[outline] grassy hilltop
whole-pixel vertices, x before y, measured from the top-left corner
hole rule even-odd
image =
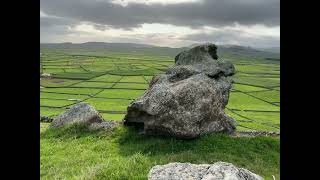
[[[225,161],[248,169],[269,179],[274,175],[279,178],[280,151],[279,138],[265,137],[229,137],[222,135],[209,135],[193,141],[186,141],[153,137],[144,137],[125,127],[120,127],[111,133],[89,132],[86,128],[78,126],[52,130],[47,128],[48,123],[40,123],[40,129],[41,178],[46,179],[64,178],[73,179],[145,179],[150,168],[156,164],[163,164],[175,161],[197,163],[213,163],[217,161]],[[51,73],[53,77],[40,79],[41,107],[41,115],[54,117],[79,101],[83,101],[92,105],[107,119],[120,121],[124,117],[128,104],[133,100],[143,94],[154,74],[163,73],[166,68],[174,63],[174,55],[186,48],[172,48],[127,44],[101,44],[97,43],[80,45],[67,44],[42,44],[40,57],[41,61],[40,73]],[[235,46],[225,46],[218,49],[219,57],[234,63],[238,73],[233,77],[235,83],[225,112],[238,121],[238,130],[280,131],[280,63],[279,54]]]

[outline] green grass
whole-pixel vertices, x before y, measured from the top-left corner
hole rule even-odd
[[[65,106],[73,103],[73,101],[64,100],[60,100],[44,99],[40,99],[40,104],[44,106],[57,106],[57,107],[61,106]]]
[[[130,83],[119,83],[115,85],[114,88],[118,88],[131,89],[147,89],[149,85],[148,84],[144,84]]]
[[[267,65],[259,64],[254,64],[252,65],[238,65],[237,67],[237,71],[241,72],[252,73],[262,73],[275,74],[279,74],[279,71],[276,71],[280,69],[278,68],[280,67]]]
[[[279,101],[280,99],[280,92],[278,91],[267,91],[263,92],[256,92],[248,93],[252,95],[260,98],[270,102],[281,102]]]
[[[234,84],[233,87],[233,89],[238,90],[243,92],[258,91],[266,90],[267,89],[253,86],[238,84]]]
[[[55,77],[60,78],[68,78],[83,79],[89,79],[94,77],[98,75],[100,75],[100,73],[95,74],[84,72],[76,72],[78,73],[70,72],[64,72],[60,73],[56,73]]]
[[[44,66],[50,68],[45,70],[47,72],[65,69],[63,70],[67,72],[61,72],[55,75],[66,79],[41,79],[41,85],[60,87],[69,87],[67,88],[42,88],[41,98],[59,99],[61,100],[53,100],[51,105],[62,106],[66,104],[63,100],[74,99],[81,99],[90,98],[85,102],[89,102],[93,105],[97,105],[100,110],[107,111],[118,110],[125,111],[125,106],[129,105],[130,101],[116,99],[114,98],[135,99],[144,94],[144,90],[136,90],[149,88],[147,82],[151,80],[154,74],[162,72],[154,68],[164,68],[173,64],[173,58],[158,56],[149,56],[141,54],[127,53],[104,52],[97,50],[93,51],[83,50],[72,50],[74,51],[56,52],[47,51],[42,55]],[[279,89],[280,80],[279,75],[279,63],[274,61],[267,61],[263,59],[255,58],[250,58],[223,54],[221,57],[233,62],[236,68],[239,72],[232,78],[237,82],[233,87],[234,92],[231,93],[228,107],[232,109],[245,110],[272,111],[279,111],[280,96]],[[273,116],[269,113],[265,112],[258,117],[252,114],[245,114],[246,117],[259,121],[264,116],[263,121],[269,120],[268,117]],[[269,129],[260,125],[254,126],[255,123],[250,122],[250,127],[259,130],[264,130]],[[109,114],[103,116],[110,117],[113,119],[120,120],[120,115]],[[278,125],[281,117],[277,116],[271,120],[274,125]],[[242,118],[228,111],[226,112],[237,120],[243,120]],[[47,100],[42,100],[40,105],[50,105]],[[80,78],[83,80],[72,80],[72,78]],[[46,109],[45,114],[54,114],[47,111]],[[52,94],[54,93],[70,93],[68,94]],[[270,104],[263,101],[269,101],[275,105]],[[95,98],[88,96],[96,94]],[[92,72],[85,72],[83,68]],[[102,89],[100,88],[115,88],[113,89]],[[240,131],[245,127],[239,127]]]
[[[100,91],[99,89],[85,88],[75,88],[69,87],[71,88],[52,88],[54,89],[46,88],[40,90],[43,92],[49,92],[66,93],[80,94],[94,94]]]
[[[64,112],[66,110],[58,108],[54,108],[40,107],[41,115],[46,116],[56,116]]]
[[[279,157],[280,147],[278,138],[264,137],[230,137],[221,134],[205,136],[195,140],[178,140],[170,138],[150,137],[139,135],[134,130],[120,127],[111,132],[106,132],[90,131],[82,126],[74,126],[57,129],[47,129],[48,124],[40,123],[40,175],[41,179],[141,179],[147,179],[147,175],[152,166],[159,164],[164,164],[177,161],[181,162],[200,163],[214,163],[218,161],[223,161],[232,163],[237,166],[245,168],[262,176],[266,179],[272,179],[272,174],[279,179],[280,172],[279,171],[280,159]]]
[[[154,74],[163,72],[157,69],[162,69],[173,64],[174,62],[173,58],[165,56],[154,56],[130,53],[106,52],[99,50],[87,50],[80,49],[70,51],[68,50],[59,52],[45,51],[42,56],[44,67],[50,68],[44,71],[51,73],[50,71],[63,70],[67,72],[58,72],[56,76],[61,77],[66,79],[41,79],[41,84],[45,86],[65,87],[69,88],[42,88],[41,98],[57,98],[62,100],[53,101],[52,105],[66,105],[63,100],[74,99],[81,99],[90,98],[86,101],[98,106],[101,110],[105,111],[120,110],[125,110],[125,106],[129,105],[129,101],[120,102],[114,98],[135,99],[142,95],[144,91],[139,89],[144,89],[148,88],[147,82],[151,80]],[[234,92],[231,93],[228,106],[226,106],[232,109],[245,110],[272,111],[279,111],[280,97],[280,91],[279,63],[275,61],[268,61],[264,59],[253,58],[224,54],[219,56],[234,63],[238,73],[233,78],[236,83],[233,87]],[[263,121],[267,121],[269,116],[273,116],[270,113],[264,112],[258,117],[252,114],[247,114],[246,117],[259,121],[264,115]],[[256,126],[251,122],[250,127],[258,128],[255,130],[263,130],[268,129],[258,124]],[[277,116],[271,120],[274,125],[278,125],[281,117]],[[232,116],[238,121],[243,119],[230,112],[227,113]],[[50,94],[43,92],[62,93],[70,93],[68,94]],[[95,95],[100,98],[92,98],[87,95]],[[72,78],[79,78],[83,80],[72,80]],[[87,73],[83,68],[92,71]],[[41,104],[46,103],[49,101],[41,101]],[[102,89],[100,88],[115,88],[113,89]],[[116,117],[111,114],[107,116]],[[76,87],[71,89],[69,86]],[[122,118],[113,118],[117,120]],[[239,127],[240,130],[245,127]],[[83,94],[83,96],[76,94]]]
[[[99,110],[103,110],[105,107],[109,107],[108,111],[109,110],[114,111],[126,111],[128,104],[133,100],[122,100],[116,99],[108,100],[101,98],[91,98],[91,99],[84,101],[90,104],[95,107],[95,108]]]
[[[106,88],[110,88],[113,84],[114,83],[99,82],[83,82],[76,84],[71,87],[93,87],[91,88],[97,87]]]
[[[152,80],[153,76],[144,76],[147,80],[149,82]]]
[[[127,76],[123,78],[122,78],[120,82],[134,82],[132,83],[136,82],[143,83],[147,83],[145,79],[144,80],[143,76]]]
[[[107,89],[98,94],[97,97],[103,97],[116,98],[120,98],[133,99],[137,98],[142,95],[145,91],[143,90],[137,90],[115,89]]]
[[[281,109],[277,106],[275,106],[267,103],[255,98],[245,94],[237,92],[232,92],[230,95],[229,102],[227,106],[228,107],[233,109],[248,110],[263,110],[274,111],[278,111]]]
[[[237,74],[232,78],[238,83],[249,84],[257,86],[266,86],[264,87],[276,86],[280,84],[280,80],[279,77],[270,78],[255,76],[242,76],[238,74]]]
[[[125,115],[126,114],[115,114],[105,113],[101,113],[102,117],[106,120],[112,120],[119,121],[123,120],[123,119]]]
[[[46,98],[61,99],[84,99],[89,97],[85,95],[81,95],[73,94],[75,95],[71,94],[73,95],[67,94],[57,94],[53,93],[41,92],[40,94],[41,98]]]
[[[46,87],[63,87],[72,85],[72,84],[80,82],[79,80],[70,80],[54,79],[41,79],[41,81],[40,85]]]
[[[92,80],[97,81],[104,81],[111,82],[115,82],[121,79],[121,76],[109,75],[102,75],[104,76],[97,77],[92,79]]]
[[[132,70],[129,69],[125,70],[127,69],[113,70],[108,73],[110,73],[116,75],[131,76],[146,75],[150,75],[160,73],[162,73],[162,71],[150,68],[148,69],[141,69],[132,71]]]

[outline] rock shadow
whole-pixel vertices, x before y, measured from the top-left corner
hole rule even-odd
[[[280,152],[279,145],[279,140],[273,137],[232,137],[223,133],[204,135],[196,139],[177,139],[172,137],[158,136],[154,136],[138,134],[134,128],[130,128],[124,127],[127,129],[117,139],[119,154],[123,156],[131,156],[138,153],[152,157],[157,156],[172,156],[178,158],[189,156],[185,158],[196,161],[208,161],[208,154],[212,157],[218,157],[216,158],[226,157],[225,160],[238,159],[246,159],[246,161],[252,159],[257,158],[257,156],[262,156],[267,159],[268,154],[272,151]],[[209,161],[215,160],[214,158]]]

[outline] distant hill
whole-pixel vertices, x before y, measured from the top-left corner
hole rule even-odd
[[[119,48],[125,49],[132,48],[149,48],[156,47],[156,46],[144,44],[128,43],[113,43],[99,42],[95,42],[77,43],[72,43],[66,42],[68,43],[42,43],[39,45],[43,48],[58,48],[56,49],[63,48],[67,48],[74,49],[78,48],[93,49],[97,49],[112,48],[110,49]]]
[[[113,52],[132,53],[132,52],[137,53],[155,54],[160,55],[169,56],[173,56],[177,55],[181,51],[189,49],[200,44],[194,44],[190,46],[178,48],[162,47],[151,45],[146,44],[126,43],[116,43],[94,42],[87,42],[85,43],[40,43],[40,48],[49,49],[60,49],[69,50],[76,49],[101,50]],[[255,49],[250,47],[239,46],[235,45],[218,45],[218,54],[222,55],[225,54],[253,57],[266,58],[276,60],[280,58],[280,53],[273,52],[259,49]]]
[[[260,50],[274,53],[280,53],[280,47],[272,47],[268,48],[260,48]]]
[[[264,48],[254,48],[246,46],[232,45],[218,45],[218,54],[222,54],[221,55],[225,54],[240,55],[244,56],[255,57],[271,59],[279,59],[280,57],[280,47]],[[201,44],[196,43],[187,47],[187,48],[191,48]]]
[[[224,54],[225,53],[236,55],[241,55],[245,56],[263,58],[280,59],[280,53],[272,52],[259,49],[255,49],[251,47],[240,46],[236,45],[220,45],[222,46],[218,46],[218,53]]]
[[[178,48],[162,47],[145,44],[127,43],[116,43],[94,42],[88,42],[86,43],[40,43],[40,48],[47,49],[68,50],[84,49],[93,50],[101,50],[113,52],[128,53],[137,53],[154,54],[168,56],[174,56],[182,50],[184,49],[182,48]]]

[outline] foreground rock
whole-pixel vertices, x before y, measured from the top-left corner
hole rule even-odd
[[[112,121],[103,121],[102,117],[97,110],[93,109],[95,108],[90,105],[82,102],[75,105],[71,108],[62,114],[55,118],[53,120],[50,126],[50,127],[55,128],[73,124],[84,124],[88,125],[89,128],[94,130],[103,128],[106,129],[113,127],[120,124]]]
[[[143,129],[144,133],[152,135],[160,135],[171,136],[179,138],[195,138],[208,133],[220,132],[233,133],[236,127],[236,122],[225,114],[224,109],[228,102],[230,90],[232,86],[232,81],[227,77],[235,74],[235,68],[231,63],[217,60],[216,50],[216,46],[212,44],[198,46],[188,51],[182,52],[175,57],[176,64],[167,70],[166,74],[154,76],[151,81],[148,89],[143,96],[134,101],[128,106],[127,113],[124,119],[124,125],[133,126]]]
[[[171,163],[164,165],[158,165],[153,167],[150,171],[148,175],[148,180],[263,180],[263,178],[253,173],[248,170],[242,168],[238,168],[233,165],[229,163],[222,162],[218,162],[213,164],[199,164],[199,165],[187,163]]]

